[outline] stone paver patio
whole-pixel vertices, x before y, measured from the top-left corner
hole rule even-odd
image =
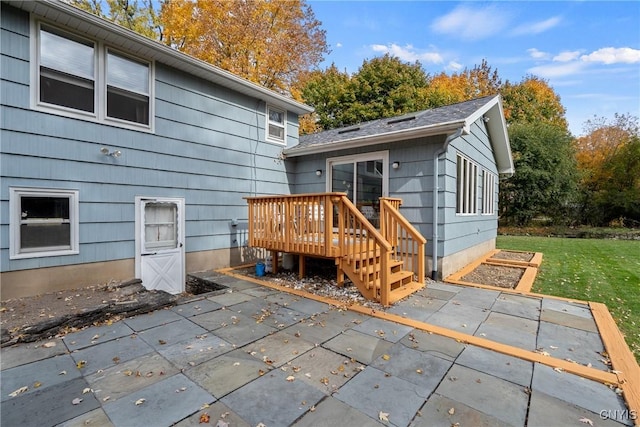
[[[334,426],[339,425],[448,426],[524,426],[579,425],[611,426],[634,425],[635,411],[628,409],[622,396],[597,378],[617,378],[602,360],[605,347],[588,305],[563,300],[441,283],[434,283],[384,312],[342,309],[314,298],[291,294],[244,279],[209,273],[230,289],[200,296],[167,309],[84,330],[45,342],[23,344],[1,349],[1,422],[3,426],[181,426],[214,425],[220,420],[231,426]],[[553,368],[555,361],[566,369]]]

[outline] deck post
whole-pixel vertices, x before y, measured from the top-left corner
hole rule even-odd
[[[272,262],[272,272],[273,274],[277,274],[278,272],[278,251],[273,250],[272,252],[271,250]]]
[[[306,273],[306,259],[305,255],[301,254],[299,254],[299,263],[298,261],[299,267],[299,278],[301,279],[305,277]]]

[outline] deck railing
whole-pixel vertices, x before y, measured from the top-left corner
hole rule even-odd
[[[405,271],[413,271],[415,282],[424,282],[424,245],[426,241],[414,227],[399,213],[400,199],[380,198],[380,230],[376,229],[348,198],[345,193],[319,193],[310,194],[248,197],[249,213],[249,245],[270,250],[311,256],[340,259],[339,265],[347,264],[353,268],[347,274],[357,274],[372,298],[377,299],[384,305],[388,305],[391,290],[389,280],[391,260],[403,261]]]
[[[393,247],[392,259],[403,261],[404,269],[408,270],[413,272],[416,281],[422,282],[425,277],[424,254],[426,240],[399,212],[399,208],[402,202],[402,199],[392,198],[380,198],[380,231],[383,236]]]

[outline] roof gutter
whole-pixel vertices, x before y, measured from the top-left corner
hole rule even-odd
[[[441,148],[435,151],[433,158],[433,189],[432,193],[433,197],[432,208],[433,212],[432,227],[432,272],[431,277],[433,280],[437,280],[438,272],[438,228],[439,224],[438,217],[439,204],[438,206],[439,188],[438,184],[439,178],[439,157],[446,152],[450,143],[455,139],[463,135],[469,134],[468,126],[458,127],[455,133],[448,135]]]
[[[324,153],[332,151],[362,147],[376,144],[385,143],[408,139],[435,135],[452,132],[458,130],[462,126],[467,124],[462,121],[443,123],[404,130],[395,131],[377,135],[369,136],[362,136],[344,140],[335,143],[317,144],[301,148],[296,148],[296,146],[283,150],[283,153],[288,157],[295,157],[304,155]]]

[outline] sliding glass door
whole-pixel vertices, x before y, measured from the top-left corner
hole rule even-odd
[[[377,152],[364,155],[352,156],[328,159],[328,168],[329,173],[327,190],[333,192],[344,192],[369,221],[375,226],[379,228],[379,198],[388,195],[388,178],[387,174],[388,168],[388,152]]]

